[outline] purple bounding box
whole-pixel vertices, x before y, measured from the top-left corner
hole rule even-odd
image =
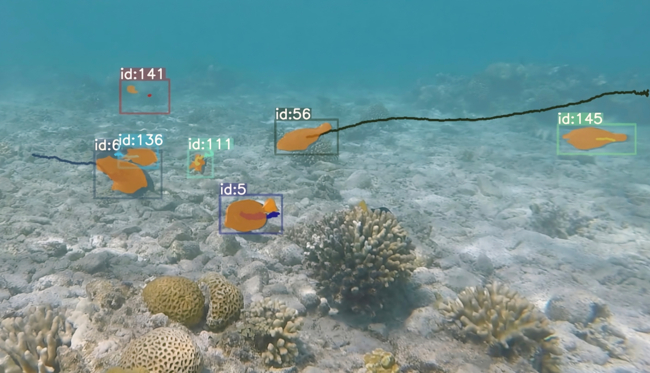
[[[171,84],[170,80],[167,76],[165,68],[160,68],[149,67],[145,68],[120,68],[119,91],[119,113],[126,115],[167,115],[171,113]]]
[[[219,234],[223,235],[232,234],[275,235],[283,234],[283,194],[264,194],[226,195],[220,194],[218,211],[219,219]]]

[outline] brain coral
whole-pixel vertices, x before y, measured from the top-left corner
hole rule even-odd
[[[21,373],[58,372],[57,355],[58,346],[70,344],[73,331],[71,324],[66,322],[63,315],[55,313],[49,305],[39,307],[31,307],[28,311],[27,317],[4,318],[0,326],[0,372],[7,373]]]
[[[383,307],[388,288],[393,284],[408,278],[414,268],[415,255],[411,254],[414,248],[406,233],[392,213],[385,211],[365,209],[356,207],[350,211],[344,211],[325,217],[322,222],[311,226],[295,229],[289,232],[289,237],[306,248],[305,263],[320,284],[320,293],[339,306],[353,311],[374,314],[375,310]]]
[[[152,314],[161,313],[165,314],[172,320],[183,324],[187,326],[193,326],[200,322],[203,316],[205,298],[198,285],[194,282],[186,278],[182,277],[165,276],[156,279],[147,284],[142,293],[144,300]]]
[[[165,327],[156,329],[130,342],[123,352],[119,364],[120,368],[136,370],[136,368],[144,368],[150,372],[155,373],[197,373],[201,371],[202,367],[202,356],[197,346],[190,336],[186,331],[179,329]]]
[[[297,315],[297,310],[286,306],[285,302],[266,298],[262,300],[251,304],[250,308],[245,311],[245,322],[241,332],[246,337],[253,340],[256,348],[262,352],[262,356],[265,364],[278,367],[291,365],[298,354],[298,349],[295,341],[303,323],[303,319]]]
[[[559,357],[561,350],[558,345],[558,341],[549,326],[549,321],[543,313],[516,292],[499,283],[495,283],[482,287],[468,287],[459,294],[458,298],[440,306],[441,312],[451,319],[459,321],[462,326],[462,336],[487,343],[492,353],[509,357],[513,357],[517,355],[530,356],[539,355],[540,372],[551,373],[559,372]]]
[[[218,273],[207,273],[198,282],[208,287],[209,301],[209,308],[206,323],[209,328],[213,330],[221,329],[225,327],[231,322],[238,318],[244,305],[243,295],[237,286],[227,281],[227,279]]]

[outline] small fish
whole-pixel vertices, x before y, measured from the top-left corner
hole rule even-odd
[[[122,159],[127,160],[142,166],[148,166],[158,161],[157,153],[151,149],[147,148],[138,148],[136,149],[132,148],[128,148],[126,155],[122,155]]]
[[[264,227],[268,219],[279,216],[279,211],[273,199],[269,198],[263,204],[254,200],[248,199],[236,201],[232,203],[226,208],[224,226],[240,232],[249,232]]]
[[[324,123],[315,128],[304,128],[288,132],[277,142],[277,149],[285,151],[295,151],[307,149],[310,145],[318,140],[320,135],[333,129],[330,123]]]
[[[589,127],[585,127],[570,131],[570,132],[562,136],[562,138],[567,140],[567,142],[576,148],[582,150],[588,150],[598,148],[614,142],[622,142],[627,140],[627,135],[623,134],[616,134],[599,128]]]
[[[199,154],[196,154],[194,160],[190,163],[189,168],[190,170],[193,169],[201,174],[206,163],[203,156]]]
[[[96,163],[97,169],[105,174],[113,181],[112,190],[128,194],[132,197],[137,198],[142,196],[149,190],[154,191],[154,184],[152,179],[147,171],[141,169],[138,165],[146,166],[158,161],[156,152],[148,148],[123,148],[117,151],[96,151]],[[107,139],[108,142],[113,142],[115,139]]]
[[[559,337],[553,334],[554,335],[551,335],[545,338],[544,339],[545,342],[549,342],[550,341],[559,339]]]
[[[110,156],[96,160],[96,165],[98,170],[104,173],[113,181],[112,190],[116,190],[128,194],[133,194],[142,188],[146,188],[149,184],[144,171],[134,164],[126,161],[118,160]]]
[[[369,209],[365,201],[363,199],[358,205],[363,211],[368,212],[369,210],[373,212],[378,210],[381,212],[390,213],[390,211],[389,209],[385,207],[381,207],[374,209]]]

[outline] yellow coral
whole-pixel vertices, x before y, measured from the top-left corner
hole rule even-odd
[[[243,295],[239,289],[233,284],[227,281],[225,277],[215,272],[204,275],[199,281],[200,284],[204,284],[208,287],[209,301],[209,308],[206,320],[207,327],[213,330],[218,330],[224,328],[231,322],[239,318],[242,309],[244,305]]]
[[[145,302],[149,310],[152,314],[161,313],[165,314],[172,320],[183,324],[187,326],[193,326],[200,322],[204,314],[204,306],[205,298],[197,283],[183,277],[166,276],[158,278],[147,284],[142,293]]]
[[[400,367],[397,363],[394,357],[391,353],[379,348],[374,350],[370,353],[364,355],[364,364],[367,372],[372,373],[395,373],[399,371]]]

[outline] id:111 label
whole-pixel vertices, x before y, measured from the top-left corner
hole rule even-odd
[[[223,138],[214,138],[216,139],[208,138],[188,138],[188,146],[189,150],[230,150],[233,145],[233,140],[229,138],[221,139]]]

